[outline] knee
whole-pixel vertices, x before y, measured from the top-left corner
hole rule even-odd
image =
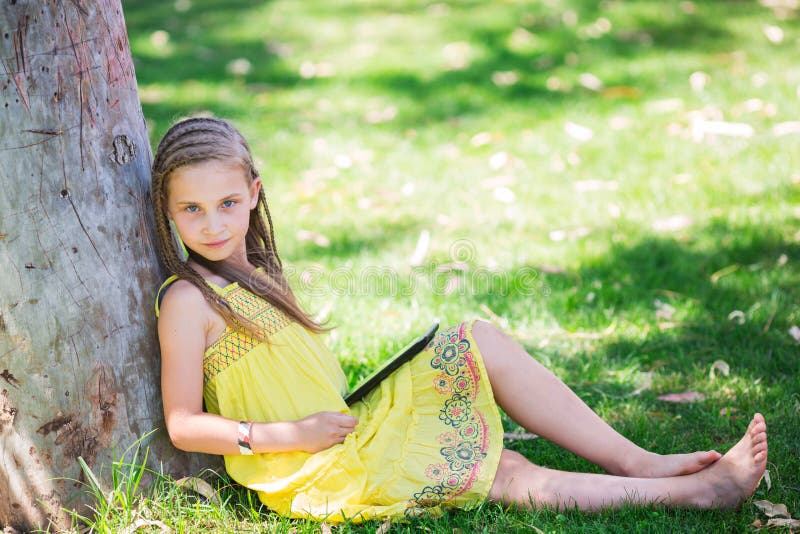
[[[473,338],[480,344],[481,340],[489,339],[500,334],[500,330],[492,324],[482,319],[478,319],[473,323],[472,330]]]
[[[486,365],[488,371],[491,377],[495,372],[504,372],[504,368],[511,363],[509,357],[514,351],[516,344],[513,340],[501,330],[490,323],[482,320],[478,320],[473,324],[472,331],[472,335]]]

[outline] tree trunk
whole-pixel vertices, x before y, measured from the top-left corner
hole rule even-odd
[[[163,427],[152,298],[161,277],[153,247],[149,186],[150,148],[140,105],[120,0],[3,0],[0,12],[0,303],[0,527],[63,529],[69,519],[63,508],[77,509],[89,499],[77,459],[80,455],[100,478],[108,480],[111,459],[153,428]],[[150,443],[152,457],[171,472],[191,470],[188,457],[172,448],[162,429]]]

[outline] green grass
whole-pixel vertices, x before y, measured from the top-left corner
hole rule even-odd
[[[199,0],[168,2],[130,0],[123,2],[146,120],[154,143],[177,117],[206,111],[235,120],[250,141],[264,178],[276,226],[278,246],[299,296],[314,313],[324,310],[336,327],[329,340],[352,382],[436,318],[446,324],[477,316],[499,319],[535,357],[549,366],[616,428],[641,445],[663,453],[733,445],[753,410],[763,411],[770,427],[770,492],[762,484],[755,497],[783,503],[800,516],[800,347],[787,332],[800,321],[800,134],[775,136],[773,126],[796,119],[800,96],[800,12],[769,9],[756,2],[690,2],[549,0],[544,2],[409,1],[271,2]],[[602,532],[747,531],[760,513],[748,502],[736,513],[630,508],[599,514],[506,511],[495,505],[392,525],[391,532],[433,532],[594,531]],[[284,520],[260,508],[253,496],[221,478],[222,507],[158,482],[135,509],[180,531],[252,529],[317,532],[317,524]],[[535,462],[559,469],[593,470],[593,466],[541,440],[506,443]],[[752,137],[692,136],[696,117],[750,124]],[[691,405],[667,404],[656,396],[681,391],[701,391],[707,400]],[[413,268],[408,262],[423,231],[431,237],[422,265]],[[592,128],[592,138],[580,141],[565,130],[567,122]],[[709,379],[710,365],[719,358],[730,364],[731,374]],[[342,527],[337,532],[373,532],[380,522]],[[132,517],[121,512],[104,524],[115,531]],[[763,29],[780,26],[784,39],[771,43]],[[604,82],[601,91],[585,88],[588,72]],[[675,308],[670,317],[657,316],[656,300]],[[302,236],[301,229],[326,237],[326,247]],[[678,215],[678,228],[663,229],[664,222]],[[463,260],[467,269],[436,269]],[[652,387],[632,396],[650,375]]]

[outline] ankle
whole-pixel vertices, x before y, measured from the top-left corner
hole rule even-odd
[[[619,460],[619,464],[615,469],[614,473],[608,472],[619,476],[643,478],[648,478],[653,466],[658,460],[659,455],[642,449],[635,451],[631,451],[620,456]]]

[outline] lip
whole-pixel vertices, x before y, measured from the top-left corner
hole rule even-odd
[[[218,242],[205,243],[205,246],[211,248],[220,248],[226,244],[229,240],[230,239],[224,239],[226,240],[216,241]]]

